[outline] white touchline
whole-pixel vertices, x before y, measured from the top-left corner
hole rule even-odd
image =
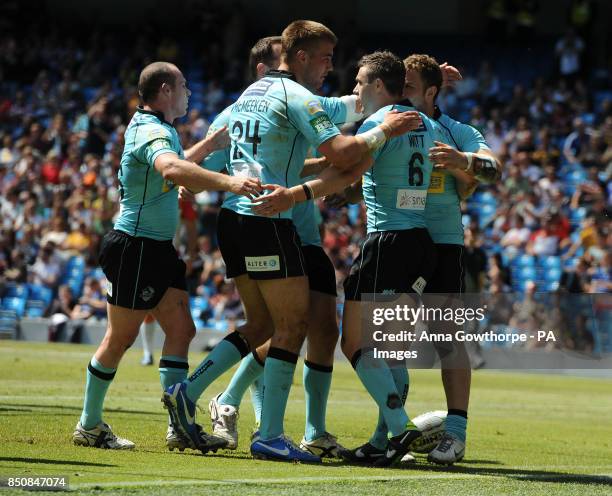
[[[359,481],[363,482],[378,481],[394,481],[428,479],[471,479],[494,478],[502,479],[507,477],[494,474],[413,474],[415,475],[379,476],[341,476],[319,477],[277,478],[208,480],[153,480],[135,481],[70,484],[70,489],[83,489],[95,487],[129,487],[158,485],[171,486],[204,485],[202,486],[222,485],[255,484],[313,483],[320,482],[338,482]],[[588,478],[611,478],[612,474],[556,474],[552,477],[560,479],[581,477]],[[538,479],[551,479],[551,474],[526,474],[516,474],[519,478]]]

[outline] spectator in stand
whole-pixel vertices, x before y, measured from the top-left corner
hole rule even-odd
[[[509,258],[514,258],[520,251],[524,250],[531,234],[531,232],[525,225],[524,219],[519,215],[515,215],[513,221],[513,227],[509,229],[500,241],[501,246],[505,249],[505,251]]]
[[[572,164],[579,164],[581,153],[590,141],[590,137],[587,131],[587,127],[582,118],[576,117],[573,122],[573,131],[566,137],[563,147],[563,153],[566,159]]]
[[[560,241],[551,216],[548,216],[544,221],[542,227],[532,234],[526,249],[527,253],[537,256],[545,256],[556,255],[559,250],[559,243]]]
[[[72,292],[71,288],[67,285],[61,285],[58,289],[58,294],[46,311],[45,316],[51,318],[48,333],[48,340],[53,342],[61,340],[68,325],[77,302]]]
[[[576,34],[574,29],[570,27],[562,38],[558,40],[555,46],[555,52],[559,62],[559,74],[569,82],[575,81],[582,73],[584,68],[582,59],[585,48],[584,40]]]
[[[47,244],[42,246],[38,257],[31,270],[31,282],[54,289],[57,287],[61,273],[61,268],[59,263],[54,258],[54,248],[52,243]]]
[[[590,269],[591,283],[589,289],[591,293],[608,293],[612,292],[612,252],[609,246],[607,250],[594,268]]]

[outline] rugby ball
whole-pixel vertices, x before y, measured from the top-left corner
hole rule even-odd
[[[424,413],[412,419],[415,426],[422,432],[422,436],[411,444],[410,451],[418,453],[428,453],[433,450],[440,440],[445,430],[445,423],[447,412],[438,410]]]

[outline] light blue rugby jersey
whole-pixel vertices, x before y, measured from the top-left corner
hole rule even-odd
[[[460,200],[457,192],[456,179],[451,174],[440,171],[434,171],[431,176],[425,212],[427,227],[435,243],[464,245],[464,233],[460,208]],[[443,142],[463,152],[476,152],[481,149],[490,149],[481,133],[472,126],[459,122],[442,113],[436,108],[434,119],[439,123]]]
[[[269,71],[265,77],[249,86],[231,108],[229,126],[231,140],[229,174],[237,176],[259,177],[263,184],[278,184],[287,188],[300,183],[299,174],[303,167],[309,146],[317,148],[324,142],[340,133],[323,108],[318,98],[294,80],[292,74],[282,71]],[[252,211],[250,199],[241,196],[232,209],[241,215],[255,215]],[[279,214],[277,218],[292,218],[292,209]]]
[[[321,218],[314,201],[308,201],[297,204],[293,209],[292,218],[303,245],[321,245],[319,226]],[[339,125],[347,122],[347,105],[341,98],[316,96],[323,109],[333,124]],[[220,171],[228,167],[230,160],[230,147],[213,153],[206,157],[201,166],[214,171]],[[224,126],[229,126],[230,114],[233,106],[229,106],[218,115],[210,126],[208,135]],[[222,207],[237,211],[237,204],[241,197],[227,192]],[[290,182],[294,184],[303,183],[316,176],[300,178],[301,170],[292,167]]]
[[[428,158],[428,149],[441,137],[438,124],[421,113],[423,124],[421,128],[388,141],[373,153],[374,165],[364,174],[362,185],[367,217],[367,232],[403,230],[414,228],[426,228],[425,207],[427,199],[427,190],[429,186],[433,165]],[[382,122],[386,113],[394,108],[401,111],[415,110],[407,100],[395,105],[385,106],[368,118],[358,131],[358,135],[369,130]]]
[[[173,153],[183,159],[184,155],[177,131],[172,125],[164,120],[163,114],[138,108],[125,131],[125,144],[118,174],[120,185],[120,212],[113,228],[133,236],[145,237],[157,240],[170,240],[174,237],[179,220],[178,199],[178,190],[172,182],[164,180],[162,176],[154,167],[154,161],[162,153]]]

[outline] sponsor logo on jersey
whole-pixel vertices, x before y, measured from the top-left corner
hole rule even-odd
[[[445,181],[446,177],[445,173],[439,172],[432,172],[431,177],[430,184],[428,189],[428,193],[439,194],[444,193],[445,189]]]
[[[396,206],[397,209],[412,210],[424,210],[426,205],[427,190],[404,189],[400,189],[397,191]]]
[[[275,271],[280,269],[279,255],[274,256],[245,257],[245,262],[247,271],[256,272]]]
[[[160,150],[167,149],[174,151],[172,148],[172,145],[169,139],[159,138],[153,141],[149,144],[149,148],[151,152],[155,152]]]
[[[156,128],[151,130],[150,130],[148,134],[147,135],[148,140],[151,140],[159,138],[167,138],[168,133],[165,129],[161,128]]]
[[[317,134],[320,134],[333,127],[333,123],[328,119],[330,118],[326,115],[321,115],[309,121],[310,124]]]
[[[323,111],[323,109],[319,101],[317,100],[311,100],[305,103],[308,110],[309,114],[313,115],[319,112]]]
[[[270,87],[274,84],[274,80],[265,78],[253,84],[244,92],[242,96],[262,96],[266,94]]]

